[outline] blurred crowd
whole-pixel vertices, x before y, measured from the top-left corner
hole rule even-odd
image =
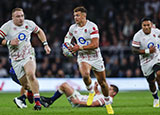
[[[143,77],[142,73],[140,69],[139,60],[137,55],[133,55],[131,51],[131,43],[134,35],[141,27],[140,23],[140,19],[145,16],[151,17],[155,24],[158,29],[160,25],[160,0],[37,0],[16,0],[16,2],[13,0],[1,0],[0,5],[0,26],[11,18],[11,10],[16,7],[20,7],[24,9],[26,19],[30,19],[34,21],[45,31],[49,44],[52,49],[51,55],[46,56],[42,44],[37,37],[33,33],[32,38],[32,44],[36,51],[37,63],[37,77],[68,77],[77,78],[81,77],[77,66],[76,57],[71,58],[67,58],[62,55],[61,45],[70,25],[74,23],[73,16],[73,9],[77,6],[82,5],[86,7],[88,11],[87,18],[97,24],[99,28],[100,36],[100,46],[101,50],[104,60],[106,69],[107,77]],[[0,77],[8,77],[9,75],[8,70],[9,72],[10,65],[8,61],[8,51],[6,47],[0,45]]]

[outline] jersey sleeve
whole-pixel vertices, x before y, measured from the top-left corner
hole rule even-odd
[[[10,28],[9,23],[8,21],[7,23],[3,24],[0,29],[0,36],[1,38],[5,38],[5,35],[6,37],[9,30],[9,26]]]
[[[140,39],[138,35],[139,34],[135,34],[133,38],[132,45],[134,47],[140,47]]]
[[[160,29],[156,28],[155,30],[157,36],[158,34],[158,38],[160,38]]]
[[[99,32],[98,28],[96,24],[92,24],[90,28],[90,33],[91,39],[94,38],[99,38]]]
[[[73,39],[73,27],[72,25],[69,29],[69,30],[66,35],[64,39],[64,44],[66,42],[71,43],[72,37]]]
[[[98,103],[99,101],[100,106],[104,105],[105,104],[105,100],[102,98],[97,99]]]
[[[30,27],[32,32],[35,33],[39,32],[40,29],[33,21],[29,20],[28,23]]]

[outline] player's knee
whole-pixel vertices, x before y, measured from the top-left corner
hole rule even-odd
[[[160,78],[160,70],[156,72],[158,78]]]
[[[90,76],[90,72],[84,71],[86,72],[83,72],[81,73],[83,77],[84,78],[88,77],[87,78]]]
[[[61,84],[60,88],[63,88],[67,86],[68,84],[65,82]]]
[[[30,72],[26,73],[26,74],[30,81],[31,80],[32,81],[36,79],[35,76],[34,72]]]

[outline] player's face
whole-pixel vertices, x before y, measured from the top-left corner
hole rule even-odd
[[[115,92],[112,86],[110,86],[109,89],[109,96],[114,97],[116,93]]]
[[[144,33],[146,34],[150,34],[152,25],[151,21],[143,21],[142,24],[142,28]]]
[[[86,19],[86,14],[79,11],[78,12],[74,12],[74,19],[76,24],[78,24],[82,23],[83,20]]]
[[[24,21],[24,15],[23,11],[15,11],[12,15],[12,19],[15,25],[19,26],[23,25]]]

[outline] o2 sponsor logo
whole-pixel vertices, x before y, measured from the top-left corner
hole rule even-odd
[[[20,33],[18,36],[18,39],[21,41],[26,40],[26,35],[24,33]]]
[[[88,45],[90,43],[88,42],[82,37],[81,37],[79,38],[78,39],[79,43]]]
[[[150,48],[151,46],[155,46],[156,45],[158,49],[160,48],[160,44],[154,44],[153,42],[149,42],[151,43],[148,43],[147,47]]]

